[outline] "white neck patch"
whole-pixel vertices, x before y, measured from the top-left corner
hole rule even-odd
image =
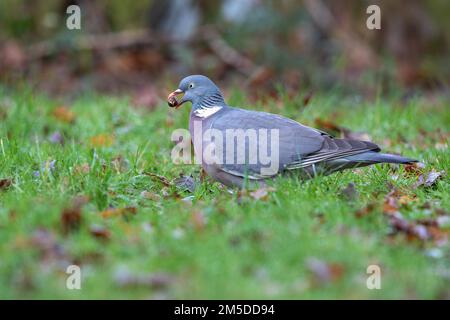
[[[194,111],[194,115],[201,118],[205,119],[209,117],[217,112],[223,108],[219,106],[211,106],[213,107],[200,108]]]

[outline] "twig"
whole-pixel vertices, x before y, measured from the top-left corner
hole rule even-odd
[[[227,44],[217,31],[210,27],[203,28],[202,34],[204,39],[214,53],[223,61],[227,64],[233,67],[244,74],[248,76],[252,75],[257,68],[257,66],[249,59],[241,54],[236,50]]]
[[[135,30],[131,31],[124,31],[117,33],[98,34],[88,35],[83,35],[78,37],[72,42],[65,45],[53,40],[48,40],[31,45],[28,49],[28,59],[32,61],[41,59],[52,56],[61,52],[62,51],[100,51],[115,50],[123,48],[128,48],[138,46],[149,46],[164,43],[164,39],[156,39],[156,36],[148,30]]]
[[[71,42],[66,43],[62,43],[52,40],[43,41],[29,46],[27,50],[27,58],[29,62],[54,56],[62,52],[71,51],[105,51],[131,48],[135,47],[158,46],[163,47],[175,42],[177,40],[166,36],[162,37],[146,29],[140,30],[124,31],[117,33],[98,34],[88,35],[80,35]],[[227,64],[248,76],[252,75],[258,68],[252,61],[227,44],[216,30],[211,27],[205,27],[200,32],[200,39],[206,43],[217,57]]]

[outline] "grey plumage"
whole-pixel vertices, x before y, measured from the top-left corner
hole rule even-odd
[[[221,161],[213,163],[207,163],[201,153],[202,165],[206,172],[215,179],[227,185],[242,187],[246,181],[255,182],[263,182],[280,174],[290,173],[309,177],[319,174],[329,174],[340,170],[365,166],[377,163],[396,163],[405,164],[417,161],[396,155],[379,153],[381,149],[373,142],[334,138],[328,134],[279,115],[230,107],[226,103],[218,87],[206,77],[197,75],[184,78],[181,82],[178,89],[168,97],[169,105],[176,108],[188,101],[193,103],[190,115],[190,130],[196,154],[199,154],[212,143],[223,150],[225,154],[231,154],[234,161]],[[237,161],[237,153],[236,149],[228,150],[226,142],[210,141],[205,141],[204,136],[205,130],[216,130],[226,136],[227,130],[244,130],[255,130],[263,132],[275,132],[278,136],[276,145],[268,145],[267,152],[271,155],[277,150],[279,155],[278,166],[275,172],[262,172],[263,165],[259,162],[253,163],[247,160],[252,152],[261,152],[259,143],[256,149],[251,148],[250,135],[245,142],[245,163]],[[201,123],[201,137],[196,137],[200,132],[195,132],[194,127],[196,123]],[[185,93],[181,101],[176,100],[175,95]],[[268,139],[272,138],[270,133]]]

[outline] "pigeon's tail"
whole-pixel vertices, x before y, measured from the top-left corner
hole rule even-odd
[[[344,158],[348,161],[359,163],[375,164],[376,163],[389,163],[406,164],[410,164],[418,161],[413,159],[407,158],[401,156],[390,154],[385,154],[371,151],[351,156]]]
[[[328,161],[324,167],[324,172],[327,174],[346,169],[350,169],[372,165],[372,164],[383,163],[410,164],[419,161],[412,159],[407,158],[391,154],[387,154],[379,153],[375,151],[368,151],[363,153]]]

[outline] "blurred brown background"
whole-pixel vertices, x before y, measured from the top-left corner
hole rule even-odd
[[[257,0],[231,0],[215,1],[199,0],[143,1],[99,0],[60,1],[52,0],[30,1],[1,0],[0,8],[0,82],[8,86],[28,85],[51,94],[72,96],[88,90],[118,94],[127,93],[133,96],[136,104],[151,108],[163,99],[169,87],[186,75],[194,73],[207,75],[219,82],[246,88],[251,94],[263,97],[277,95],[281,84],[290,95],[300,91],[339,89],[349,93],[356,92],[372,98],[378,93],[388,94],[396,90],[437,92],[447,92],[450,79],[449,43],[450,35],[450,1],[354,1],[294,0],[271,1]],[[366,7],[375,3],[381,7],[381,30],[368,30],[366,26]],[[81,7],[81,30],[67,30],[66,25],[66,9],[71,3]]]

